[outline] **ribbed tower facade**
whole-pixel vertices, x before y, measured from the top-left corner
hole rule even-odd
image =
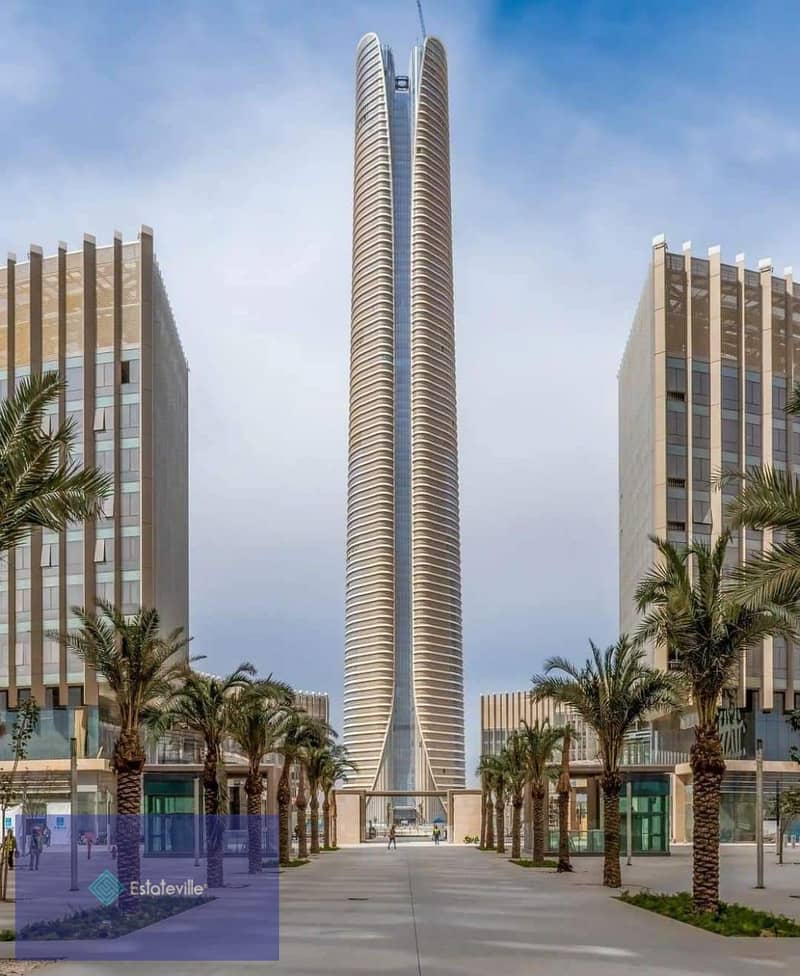
[[[464,786],[464,731],[457,436],[447,66],[445,48],[431,36],[412,52],[408,75],[397,74],[391,50],[370,33],[361,40],[357,50],[347,542],[344,737],[359,772],[350,784],[376,790],[418,792],[441,791]]]

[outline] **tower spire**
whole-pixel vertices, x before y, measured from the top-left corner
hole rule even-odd
[[[422,4],[421,0],[416,0],[419,19],[421,28],[423,42],[427,37],[426,30],[424,19]]]

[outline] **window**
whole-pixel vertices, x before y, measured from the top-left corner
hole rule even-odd
[[[722,379],[722,405],[723,409],[738,410],[739,398],[738,382],[737,377],[723,374]]]
[[[71,398],[77,398],[77,396],[83,389],[83,370],[82,366],[66,366],[67,395]]]
[[[96,364],[96,384],[97,388],[113,388],[114,382],[114,364],[110,362],[108,363],[100,363]]]
[[[687,464],[686,456],[672,453],[667,453],[667,472],[668,478],[685,480]]]
[[[58,665],[60,656],[60,645],[58,641],[46,638],[43,643],[43,663],[46,665]]]
[[[138,473],[139,469],[139,453],[138,448],[123,448],[120,453],[121,473]]]
[[[139,568],[139,557],[140,537],[138,536],[123,536],[121,540],[121,557],[123,570],[134,570]]]
[[[686,498],[676,498],[668,497],[667,502],[667,518],[669,522],[686,522]]]
[[[783,455],[785,458],[787,447],[787,433],[785,429],[776,427],[773,430],[773,450],[776,454]]]
[[[31,688],[18,688],[17,694],[18,704],[22,705],[30,700],[31,696]]]
[[[760,381],[748,378],[746,381],[746,408],[748,412],[760,413],[761,405],[761,388]]]
[[[95,411],[93,428],[95,432],[104,432],[113,430],[113,407],[98,407]]]
[[[58,432],[58,417],[57,413],[49,413],[42,416],[42,431],[46,436],[51,436]]]
[[[745,426],[746,443],[747,453],[760,453],[761,449],[761,428],[759,423],[747,422]]]
[[[710,483],[710,459],[696,456],[693,459],[693,481],[698,482]]]
[[[44,586],[42,589],[42,607],[43,611],[53,610],[57,610],[59,605],[58,597],[59,591],[59,587],[57,586]]]
[[[16,609],[17,613],[30,613],[31,607],[31,590],[28,588],[24,589],[16,589]]]
[[[124,521],[128,524],[137,523],[140,514],[139,497],[139,491],[132,492],[122,492],[120,495],[120,503],[121,515]]]
[[[16,646],[16,665],[19,667],[30,667],[31,659],[31,654],[30,633],[23,633],[18,634]]]
[[[104,498],[102,505],[103,515],[107,518],[112,518],[114,514],[114,494],[112,493]]]
[[[82,583],[75,583],[67,585],[67,603],[69,608],[78,607],[83,606],[83,592],[84,588]]]
[[[709,403],[710,387],[710,374],[705,371],[694,369],[692,373],[693,395],[694,402],[705,404]]]
[[[58,543],[48,543],[46,542],[42,544],[40,563],[41,568],[58,567]]]
[[[96,467],[106,473],[113,473],[114,467],[114,454],[113,448],[108,450],[97,450],[95,458]],[[110,447],[112,442],[107,442]]]
[[[45,707],[51,709],[59,707],[60,702],[59,699],[59,687],[55,686],[56,687],[45,687]]]
[[[710,440],[710,417],[705,414],[694,413],[693,418],[693,432],[695,440],[706,441]]]
[[[83,540],[67,540],[67,572],[71,575],[77,572],[83,572]]]
[[[16,570],[30,570],[31,566],[31,549],[29,544],[25,544],[17,547],[16,552]]]
[[[731,453],[738,453],[738,421],[722,417],[722,447],[723,451]]]
[[[133,386],[138,386],[140,373],[140,362],[137,358],[132,360],[123,360],[121,364],[121,380],[122,384]]]
[[[139,603],[139,581],[122,581],[122,600],[123,606],[132,607],[138,609]]]
[[[139,420],[139,403],[132,403],[130,404],[122,404],[120,411],[120,425],[123,430],[128,431],[136,431],[138,434]]]
[[[686,415],[684,410],[677,409],[673,403],[669,403],[667,413],[667,432],[669,437],[673,439],[685,437],[686,428]]]
[[[83,706],[84,699],[83,694],[83,686],[68,686],[68,705],[71,707],[79,707]]]
[[[94,563],[105,562],[106,558],[106,540],[102,538],[95,540]]]

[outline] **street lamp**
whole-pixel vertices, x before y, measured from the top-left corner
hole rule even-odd
[[[763,822],[763,743],[759,738],[756,743],[756,800],[755,807],[756,829],[757,877],[756,889],[764,889],[764,845]]]

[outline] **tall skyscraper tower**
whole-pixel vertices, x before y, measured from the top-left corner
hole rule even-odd
[[[373,34],[366,34],[357,49],[347,544],[344,737],[359,773],[351,783],[368,789],[409,792],[440,791],[464,786],[464,734],[457,437],[447,67],[445,48],[431,36],[412,52],[408,76],[396,73],[392,52]]]

